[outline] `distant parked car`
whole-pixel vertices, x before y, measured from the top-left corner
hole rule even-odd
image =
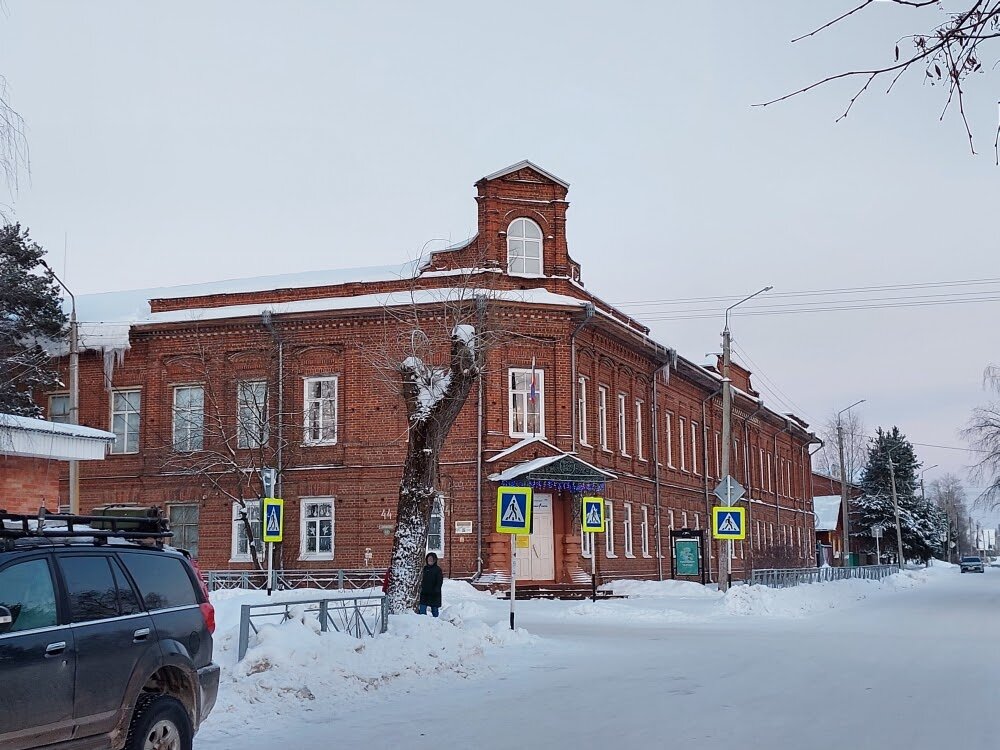
[[[961,573],[972,572],[984,573],[984,563],[981,557],[977,556],[963,556],[960,561],[960,565]]]

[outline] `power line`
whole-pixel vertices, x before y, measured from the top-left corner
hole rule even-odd
[[[950,446],[933,444],[929,444],[911,441],[911,444],[915,446],[925,447],[975,453],[989,453],[988,450],[966,447]]]

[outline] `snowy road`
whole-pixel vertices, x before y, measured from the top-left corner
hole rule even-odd
[[[296,717],[262,716],[253,725],[236,727],[224,716],[213,716],[196,743],[197,750],[358,746],[372,748],[614,748],[682,746],[690,750],[734,747],[828,750],[898,747],[913,750],[951,748],[983,749],[995,747],[1000,676],[997,614],[1000,610],[1000,569],[963,577],[953,570],[913,589],[881,593],[845,607],[799,618],[735,617],[688,623],[638,619],[617,626],[605,618],[553,617],[557,603],[528,603],[518,623],[542,639],[527,647],[507,646],[495,673],[468,678],[432,679],[403,691],[365,697],[342,704],[316,705]],[[491,603],[490,615],[502,619],[502,605]]]

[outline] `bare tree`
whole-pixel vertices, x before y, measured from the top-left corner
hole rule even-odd
[[[852,410],[841,417],[841,421],[844,439],[844,466],[842,472],[840,464],[837,415],[831,415],[819,433],[823,441],[823,446],[819,454],[820,465],[829,476],[839,479],[846,476],[848,482],[857,482],[867,461],[869,437],[868,431],[860,415]]]
[[[973,542],[973,536],[969,520],[968,512],[965,501],[966,493],[962,482],[959,477],[954,474],[948,473],[928,485],[928,498],[944,511],[948,521],[950,541],[954,543],[958,551],[969,550]],[[952,549],[947,549],[946,554],[950,558]]]
[[[855,0],[856,4],[848,10],[808,33],[791,41],[795,43],[814,36],[861,14],[877,3],[882,6],[891,4],[907,10],[924,10],[937,13],[935,19],[927,19],[926,31],[905,36],[895,42],[891,53],[892,59],[888,63],[833,74],[790,93],[756,106],[769,106],[838,80],[856,79],[862,83],[837,121],[847,117],[856,101],[874,85],[886,83],[886,93],[890,93],[900,79],[908,72],[916,71],[928,85],[941,88],[944,101],[940,119],[953,107],[957,107],[973,154],[975,150],[975,142],[966,109],[965,96],[971,77],[984,74],[984,65],[995,69],[997,61],[984,60],[989,43],[1000,39],[1000,0],[962,0],[961,11],[947,11],[943,0]],[[994,145],[996,160],[1000,165],[1000,124],[998,124]]]
[[[201,386],[183,391],[188,401],[175,400],[170,435],[162,450],[161,471],[190,475],[199,478],[229,502],[237,505],[250,556],[255,567],[262,570],[261,549],[255,525],[261,521],[250,505],[262,496],[261,469],[271,467],[282,470],[278,456],[283,455],[286,464],[290,430],[278,428],[302,423],[294,421],[298,415],[271,408],[276,386],[273,377],[262,379],[232,380],[222,363],[212,357],[204,341],[199,336],[195,353],[178,361],[191,383]],[[256,353],[269,362],[275,354],[269,346]],[[235,394],[235,401],[227,400],[227,394]]]
[[[786,568],[796,568],[803,567],[803,561],[800,548],[786,542],[778,541],[766,545],[760,550],[754,553],[754,568],[761,569]]]
[[[408,291],[387,300],[384,309],[383,340],[363,345],[364,356],[372,362],[377,377],[390,394],[405,404],[407,423],[407,445],[399,492],[388,589],[391,612],[399,613],[413,608],[419,584],[432,508],[443,497],[439,484],[439,462],[442,448],[477,379],[482,376],[488,351],[495,346],[499,336],[490,326],[489,309],[497,295],[491,287],[495,280],[495,269],[479,266],[452,276],[448,289],[427,289],[417,276]]]
[[[0,74],[0,168],[11,196],[17,194],[21,174],[27,171],[30,165],[28,148],[23,119],[9,103],[9,93],[6,79]],[[10,207],[0,203],[0,218],[6,218],[5,208],[8,212]]]
[[[1000,508],[1000,366],[993,365],[987,368],[984,377],[984,386],[998,395],[998,399],[974,409],[968,425],[963,431],[963,436],[980,455],[980,459],[973,468],[973,477],[978,480],[983,480],[987,483],[986,488],[974,503],[984,509],[995,510]]]

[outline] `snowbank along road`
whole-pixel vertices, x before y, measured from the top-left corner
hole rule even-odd
[[[1000,651],[996,618],[1000,608],[1000,569],[988,569],[985,575],[960,576],[957,567],[942,565],[896,575],[883,582],[847,581],[777,591],[739,586],[726,595],[689,583],[621,582],[614,587],[630,598],[592,603],[536,601],[519,603],[519,631],[506,630],[506,605],[464,585],[447,583],[443,618],[393,617],[388,634],[363,643],[337,634],[319,634],[307,619],[264,628],[242,663],[234,663],[239,604],[261,599],[260,593],[219,593],[219,657],[226,671],[217,709],[196,742],[198,750],[357,745],[375,748],[614,748],[683,746],[689,750],[741,747],[825,750],[884,748],[985,750],[996,746],[995,705],[1000,692]],[[283,592],[285,599],[308,598],[307,592]]]

